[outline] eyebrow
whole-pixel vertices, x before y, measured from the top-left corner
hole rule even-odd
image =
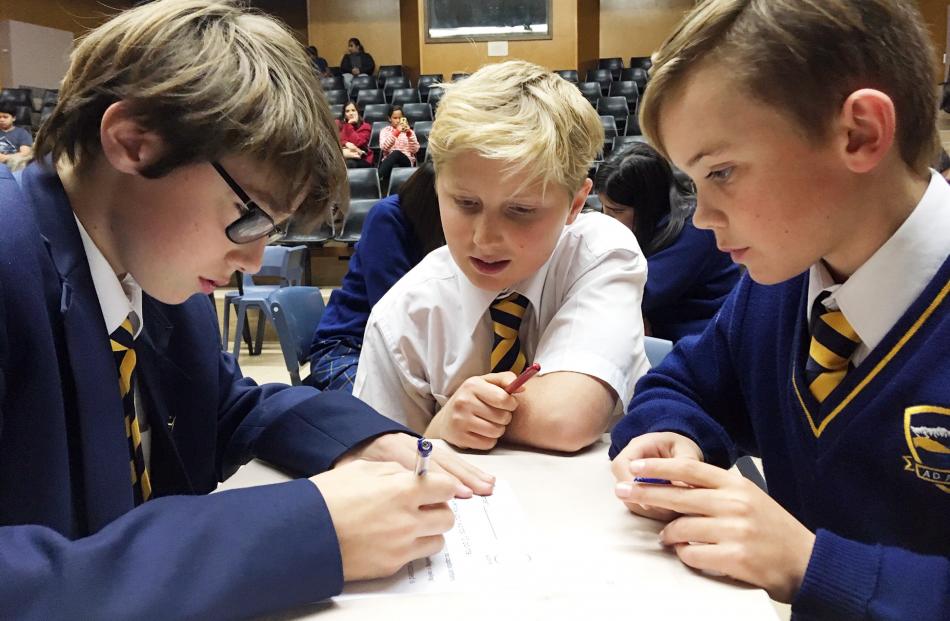
[[[703,158],[718,154],[720,152],[732,145],[726,142],[722,142],[704,149],[688,160],[686,167],[690,168],[699,162]]]

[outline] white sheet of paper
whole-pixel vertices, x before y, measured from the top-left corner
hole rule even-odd
[[[504,481],[497,481],[492,496],[450,501],[450,505],[456,517],[455,526],[445,536],[445,547],[436,555],[410,562],[392,577],[374,580],[347,583],[340,598],[406,594],[453,592],[476,590],[487,586],[496,589],[507,586],[523,588],[533,557],[529,531],[524,513],[509,484]]]

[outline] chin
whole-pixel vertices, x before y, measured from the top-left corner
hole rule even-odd
[[[775,285],[784,282],[801,274],[805,270],[784,270],[767,267],[757,267],[753,265],[745,265],[749,275],[757,284],[764,285]]]

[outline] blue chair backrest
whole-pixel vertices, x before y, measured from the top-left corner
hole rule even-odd
[[[243,273],[242,282],[244,289],[255,286],[254,277],[280,278],[280,287],[302,284],[304,269],[304,260],[306,253],[306,246],[265,246],[261,269],[255,274]]]
[[[300,364],[308,358],[313,334],[321,318],[325,308],[323,297],[318,287],[297,286],[278,289],[271,294],[269,301],[285,363],[295,386],[300,384],[299,375]]]
[[[671,341],[649,336],[644,336],[645,353],[652,367],[656,367],[671,350],[673,345]]]

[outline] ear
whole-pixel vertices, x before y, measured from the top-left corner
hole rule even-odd
[[[100,125],[100,140],[104,158],[117,170],[125,174],[138,175],[140,171],[158,160],[164,149],[164,142],[158,134],[143,127],[134,116],[128,102],[120,101],[109,106],[103,115]]]
[[[889,96],[880,91],[872,89],[861,89],[852,93],[843,103],[839,117],[839,125],[846,133],[847,139],[843,156],[846,166],[854,173],[865,173],[875,169],[890,151],[894,143],[896,128],[896,115],[894,103]]]
[[[587,198],[592,188],[593,183],[591,179],[587,177],[579,190],[574,194],[566,223],[568,225],[573,223],[585,204]]]

